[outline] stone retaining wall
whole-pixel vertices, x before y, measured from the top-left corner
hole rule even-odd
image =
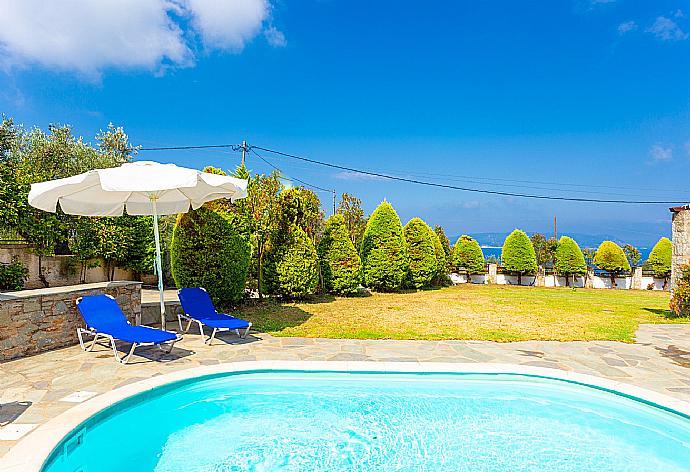
[[[0,362],[42,352],[61,347],[77,344],[76,328],[84,324],[76,308],[76,299],[85,295],[108,294],[114,296],[130,322],[134,324],[141,314],[141,282],[117,281],[87,284],[4,293],[0,293]]]

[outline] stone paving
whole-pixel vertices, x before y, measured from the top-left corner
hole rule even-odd
[[[532,341],[508,343],[473,341],[413,341],[280,338],[254,332],[244,341],[229,333],[222,333],[213,346],[205,346],[198,334],[187,334],[169,355],[155,348],[139,348],[128,365],[119,365],[108,347],[96,347],[93,352],[82,352],[78,345],[0,364],[0,458],[27,432],[88,398],[121,386],[157,375],[198,366],[234,361],[259,360],[312,360],[410,362],[495,362],[555,368],[603,377],[656,391],[690,402],[690,325],[640,325],[635,345],[609,341],[585,342],[564,342]]]

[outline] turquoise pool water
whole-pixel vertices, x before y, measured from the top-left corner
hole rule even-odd
[[[285,372],[257,372],[198,379],[168,386],[112,406],[80,427],[56,449],[43,470],[47,472],[224,471],[336,471],[443,470],[484,471],[670,471],[690,470],[690,419],[620,395],[568,382],[517,375],[467,374],[368,374]]]

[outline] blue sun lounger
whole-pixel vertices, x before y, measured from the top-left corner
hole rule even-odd
[[[203,288],[183,288],[178,291],[178,296],[181,303],[184,314],[178,314],[178,321],[180,326],[180,330],[188,331],[192,323],[195,322],[199,325],[200,334],[204,337],[203,326],[205,325],[213,329],[211,336],[204,342],[211,345],[215,336],[217,331],[227,331],[234,330],[242,339],[246,337],[253,323],[226,314],[218,313],[207,291]],[[182,318],[188,321],[186,330],[182,326]],[[240,335],[240,329],[245,329],[244,334]]]
[[[109,339],[115,358],[123,364],[127,363],[136,347],[156,345],[163,349],[162,344],[169,344],[169,348],[166,352],[170,352],[177,341],[182,337],[175,333],[144,326],[134,326],[130,324],[114,298],[109,295],[94,295],[81,297],[76,301],[78,310],[86,324],[86,328],[76,328],[81,348],[86,351],[91,351],[100,337]],[[131,343],[131,349],[127,355],[120,357],[115,344],[115,339]],[[90,345],[86,347],[83,337],[84,334],[95,336]]]

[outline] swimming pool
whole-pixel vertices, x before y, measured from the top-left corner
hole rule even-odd
[[[665,471],[686,470],[690,465],[690,418],[628,397],[566,381],[515,374],[420,374],[269,371],[217,374],[175,383],[129,398],[98,413],[67,436],[54,451],[42,470],[46,472],[136,471],[333,470],[595,470]]]

